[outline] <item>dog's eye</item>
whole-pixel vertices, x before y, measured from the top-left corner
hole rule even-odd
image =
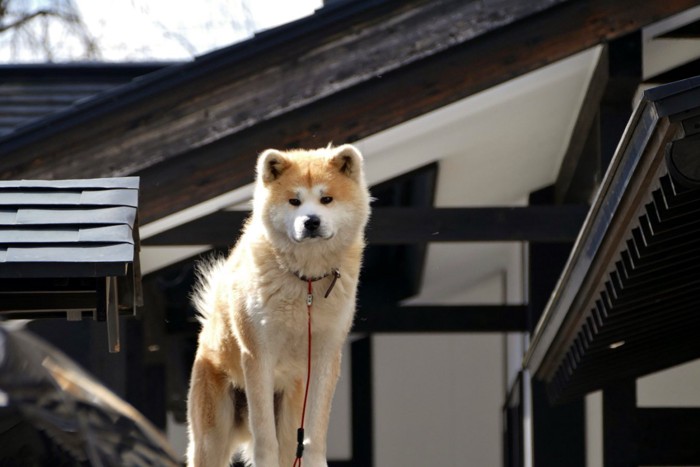
[[[331,203],[333,200],[333,198],[329,196],[325,196],[320,198],[320,202],[325,205]]]
[[[289,203],[293,206],[299,206],[301,205],[301,201],[300,200],[296,198],[291,198],[293,199],[289,199]]]

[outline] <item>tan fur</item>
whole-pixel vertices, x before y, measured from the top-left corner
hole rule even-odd
[[[314,282],[312,369],[305,435],[304,467],[326,467],[326,435],[332,399],[340,367],[342,345],[351,327],[364,242],[364,230],[369,214],[369,198],[362,167],[362,158],[356,148],[345,145],[315,150],[283,152],[267,149],[258,159],[253,213],[236,245],[228,257],[214,260],[203,266],[194,299],[202,325],[191,380],[188,402],[189,433],[188,466],[226,467],[237,449],[256,467],[292,466],[296,449],[296,430],[299,426],[306,374],[307,328],[306,283],[295,276],[322,277],[337,267],[341,275],[329,297],[322,297],[332,281],[331,275]],[[316,229],[308,226],[310,217],[318,217],[321,225]],[[300,206],[290,205],[290,199],[299,199]]]

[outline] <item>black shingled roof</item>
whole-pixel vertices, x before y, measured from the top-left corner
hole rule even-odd
[[[136,77],[145,75],[172,64],[171,62],[155,63],[89,63],[53,64],[28,64],[0,65],[0,139],[25,126],[80,103],[109,90],[132,81]]]

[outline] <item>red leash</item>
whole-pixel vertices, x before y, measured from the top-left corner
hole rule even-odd
[[[305,415],[307,404],[310,383],[311,369],[312,333],[311,332],[311,311],[313,300],[312,279],[307,280],[308,285],[307,302],[308,343],[307,358],[307,375],[302,412],[300,428],[297,431],[297,445],[296,458],[292,467],[302,467],[302,459],[304,447],[304,435]]]
[[[308,278],[295,273],[296,276],[307,282],[308,286],[307,295],[307,313],[308,339],[307,362],[307,375],[300,427],[297,431],[297,447],[296,456],[293,467],[302,467],[302,459],[304,448],[304,435],[305,415],[307,404],[310,383],[311,371],[312,347],[312,324],[311,319],[313,299],[313,293],[312,282],[326,277],[330,274],[315,278]],[[338,268],[331,271],[333,278],[323,298],[328,297],[337,281],[341,276]]]

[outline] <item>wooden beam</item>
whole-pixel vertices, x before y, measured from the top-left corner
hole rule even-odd
[[[251,182],[256,154],[266,147],[320,146],[360,139],[616,37],[697,5],[695,0],[574,0],[559,2],[555,0],[482,2],[454,0],[405,2],[380,0],[356,6],[329,9],[317,16],[263,34],[249,42],[211,54],[178,68],[157,72],[102,97],[1,142],[0,178],[71,178],[134,174],[142,175],[141,219],[144,224]]]
[[[587,212],[587,206],[566,205],[560,206],[500,207],[486,208],[434,208],[412,207],[375,207],[366,234],[369,242],[375,244],[405,244],[441,242],[490,241],[528,241],[569,242],[575,240]],[[144,246],[181,245],[207,245],[224,246],[233,244],[248,213],[241,211],[220,211],[141,241]]]
[[[82,291],[78,292],[70,291],[46,292],[42,291],[22,292],[0,292],[0,313],[8,312],[20,312],[25,313],[27,317],[31,317],[31,312],[35,311],[40,313],[52,310],[58,310],[65,316],[65,310],[79,310],[84,311],[97,309],[98,297],[94,289],[91,293]]]
[[[611,41],[604,46],[588,87],[555,185],[556,203],[570,203],[579,202],[590,203],[600,182],[630,116],[633,97],[641,80],[642,68],[642,46],[641,31],[636,31]]]
[[[639,464],[644,465],[700,465],[700,452],[697,441],[700,437],[700,408],[692,407],[685,408],[637,408],[635,414],[634,427],[627,428],[638,433],[639,437],[636,442]]]
[[[603,435],[604,465],[700,465],[700,450],[696,441],[700,435],[700,408],[668,408],[664,407],[642,408],[636,406],[636,385],[634,379],[615,383],[603,389]]]
[[[527,306],[521,305],[491,305],[449,306],[432,305],[428,306],[380,306],[373,308],[359,307],[353,327],[353,332],[364,333],[416,333],[423,332],[444,333],[459,332],[463,333],[480,332],[522,332],[526,330],[526,320]]]
[[[634,379],[618,381],[604,388],[602,392],[603,406],[603,462],[605,466],[639,465],[638,451],[640,447],[637,442],[639,430],[636,420],[637,407],[636,388],[636,383]]]
[[[566,151],[555,184],[555,203],[580,202],[590,202],[590,198],[602,178],[600,164],[599,120],[600,106],[608,81],[609,56],[607,44],[603,48],[591,78]]]
[[[373,340],[371,336],[365,336],[351,343],[351,379],[352,387],[351,391],[352,405],[352,466],[372,467],[374,463],[374,400],[373,383],[374,379],[373,368]]]
[[[385,182],[385,186],[404,186],[403,190],[397,187],[395,191],[400,198],[392,197],[388,205],[408,206],[430,208],[434,205],[438,176],[438,164],[434,163],[420,169],[399,178]],[[401,266],[404,286],[396,289],[401,290],[406,294],[403,298],[417,295],[421,289],[429,245],[425,242],[418,242],[402,247],[403,266]],[[384,184],[372,187],[372,195],[378,198],[374,203],[378,203],[382,195],[380,189]],[[365,254],[365,261],[368,256],[369,249]]]
[[[610,164],[619,142],[632,114],[634,97],[642,80],[642,31],[638,30],[609,42],[609,78],[601,104],[600,113],[600,152],[602,173],[604,174]]]

